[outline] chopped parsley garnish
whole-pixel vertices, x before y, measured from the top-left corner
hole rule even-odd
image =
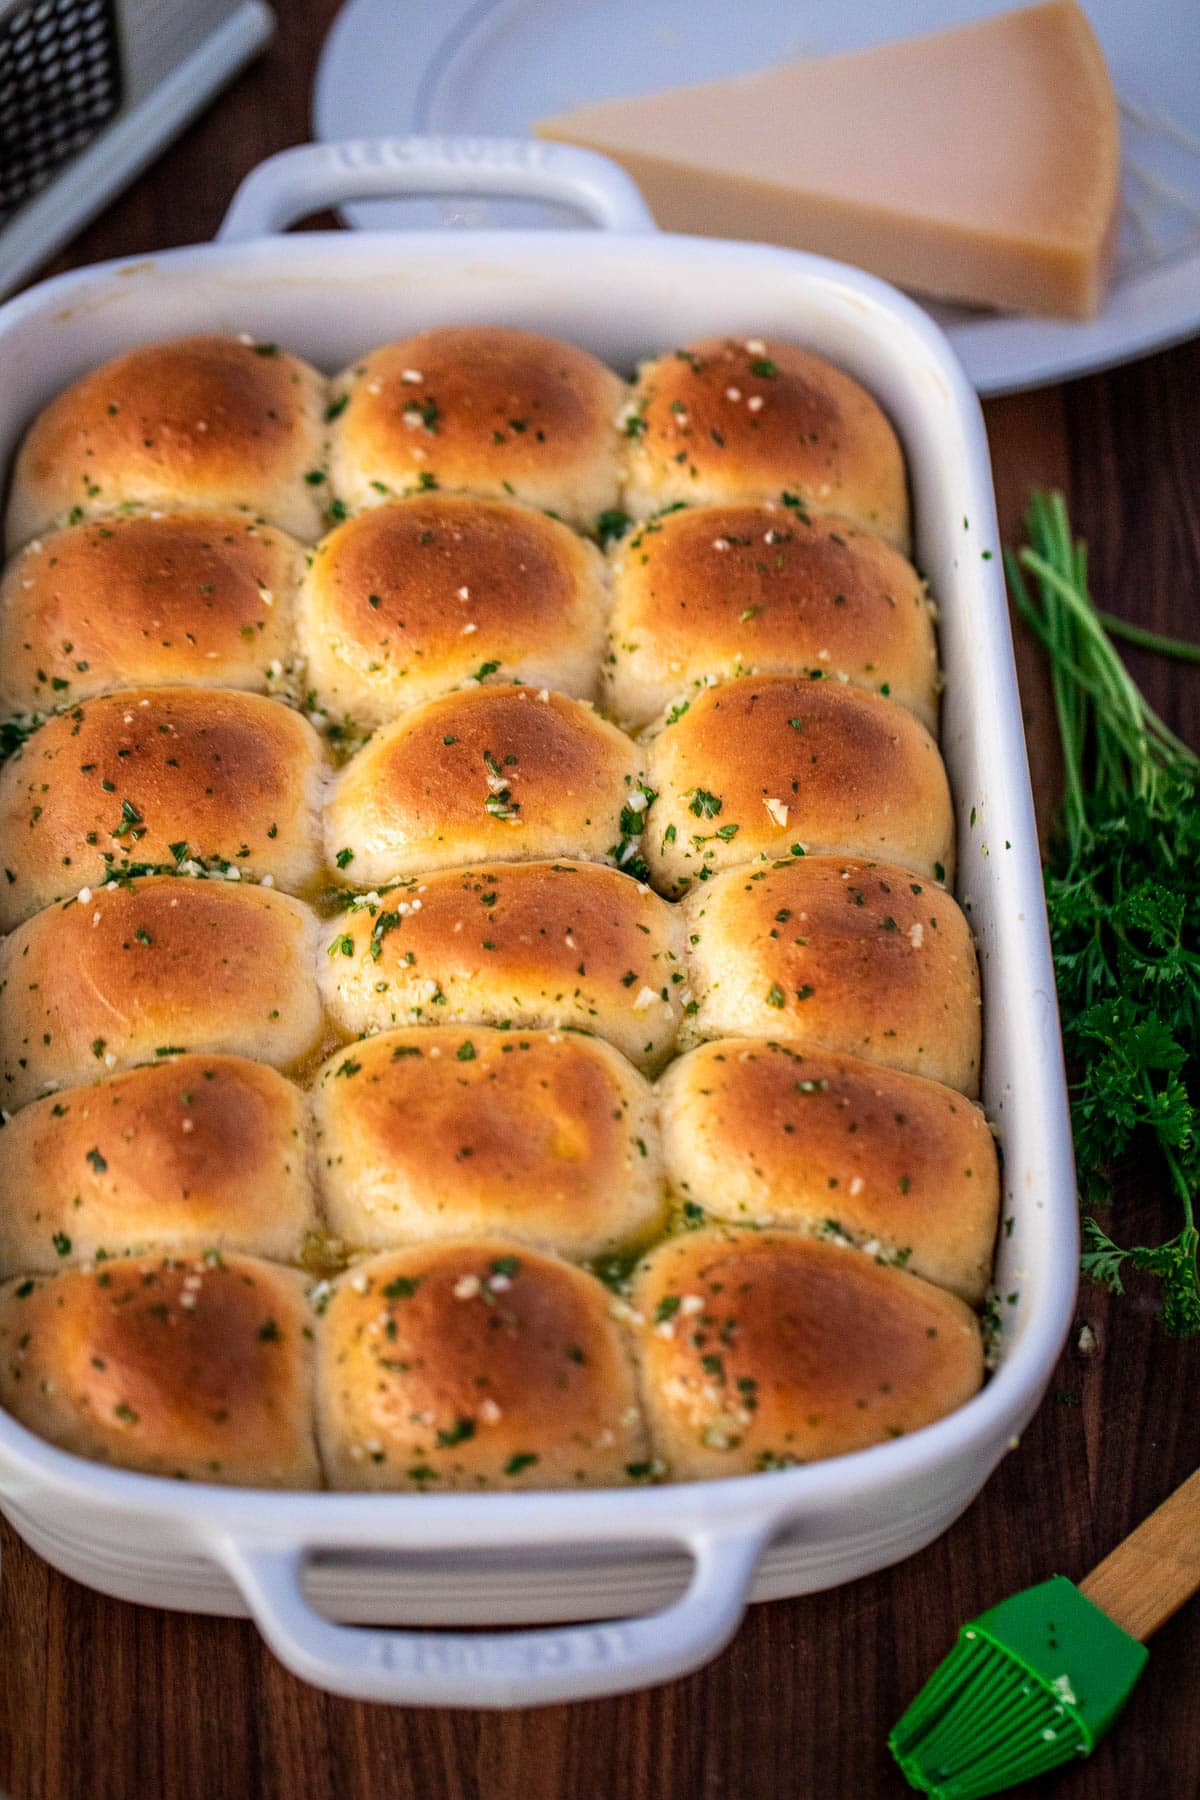
[[[122,801],[121,819],[110,835],[118,839],[130,833],[135,840],[145,835],[144,831],[134,829],[144,825],[143,816],[135,805],[127,799]]]
[[[694,816],[710,818],[718,816],[722,809],[722,798],[700,787],[688,791],[685,797],[689,799],[689,810]]]
[[[607,509],[598,515],[595,528],[597,538],[602,546],[623,535],[631,523],[629,516],[621,509]]]
[[[475,1420],[468,1416],[459,1416],[452,1427],[438,1430],[436,1434],[437,1444],[441,1447],[450,1447],[469,1440],[475,1436],[476,1428]]]

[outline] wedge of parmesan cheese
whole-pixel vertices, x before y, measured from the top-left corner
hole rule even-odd
[[[633,175],[663,229],[786,244],[847,260],[920,293],[1004,309],[1089,317],[1102,305],[1114,245],[1120,174],[1117,105],[1104,59],[1083,11],[1071,0],[1050,1],[949,30],[867,50],[781,66],[756,74],[591,105],[538,123],[537,135],[582,145],[614,158]]]

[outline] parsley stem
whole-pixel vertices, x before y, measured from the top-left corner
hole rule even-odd
[[[1097,609],[1097,615],[1110,635],[1174,659],[1200,664],[1200,644],[1163,635],[1133,623],[1111,613]]]
[[[1195,1229],[1195,1219],[1191,1191],[1185,1175],[1174,1153],[1173,1147],[1164,1140],[1161,1132],[1155,1133],[1185,1215],[1186,1228],[1189,1232]],[[1153,1110],[1157,1097],[1147,1070],[1142,1070],[1143,1090],[1148,1107]]]

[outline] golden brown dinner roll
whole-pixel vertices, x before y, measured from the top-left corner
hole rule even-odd
[[[30,425],[16,458],[8,510],[7,540],[10,551],[49,528],[129,508],[226,509],[248,513],[307,540],[319,535],[327,491],[325,471],[325,382],[313,367],[273,344],[211,335],[178,338],[129,350],[80,378],[59,394]]]
[[[921,1428],[965,1403],[980,1387],[984,1371],[978,1322],[963,1301],[897,1268],[883,1266],[860,1251],[793,1234],[710,1230],[684,1234],[665,1241],[639,1265],[632,1295],[638,1312],[643,1394],[653,1442],[674,1479],[698,1479],[773,1469],[851,1452]]]
[[[379,885],[411,872],[463,864],[475,860],[521,861],[569,855],[588,860],[611,859],[623,867],[636,861],[646,799],[640,776],[640,754],[627,736],[582,703],[544,689],[514,686],[477,688],[429,701],[380,731],[337,777],[325,817],[328,856],[356,886]]]
[[[116,688],[170,684],[287,692],[292,672],[294,597],[301,547],[284,533],[231,514],[185,513],[92,521],[35,539],[11,562],[0,585],[0,711],[13,714],[65,705]]]
[[[954,823],[948,780],[936,742],[910,712],[888,699],[847,686],[786,675],[747,677],[698,694],[684,711],[674,711],[649,747],[646,774],[656,798],[649,811],[643,843],[656,887],[676,895],[707,874],[736,865],[812,851],[883,856],[922,876],[945,880],[953,875]]]
[[[0,1133],[0,1274],[52,1270],[67,1263],[155,1250],[187,1254],[212,1249],[242,1251],[282,1261],[294,1260],[316,1221],[308,1176],[305,1104],[299,1090],[269,1067],[239,1057],[186,1055],[46,1097],[17,1112]]]
[[[318,971],[327,1009],[343,1030],[356,1033],[420,1024],[572,1029],[605,1038],[645,1072],[659,1068],[675,1046],[684,980],[680,914],[642,884],[607,866],[562,861],[455,869],[412,878],[385,893],[358,897],[329,934]]]
[[[323,1463],[331,1487],[389,1489],[555,1488],[617,1485],[649,1474],[646,1439],[628,1344],[611,1316],[612,1295],[597,1279],[575,1267],[498,1238],[416,1247],[372,1258],[335,1282],[317,1328],[317,1419]]]
[[[314,552],[301,590],[300,634],[309,685],[320,705],[373,729],[426,700],[472,682],[519,680],[587,699],[594,698],[607,608],[607,570],[598,550],[559,522],[531,509],[459,495],[429,494],[374,509],[341,525]]]
[[[201,864],[234,867],[241,875],[293,890],[312,884],[322,867],[319,815],[326,763],[322,740],[298,713],[264,696],[221,690],[154,688],[96,697],[46,721],[0,769],[0,836],[7,879],[0,889],[0,929],[8,929],[52,900],[124,874],[163,865],[192,872]]]
[[[354,511],[409,492],[439,488],[523,501],[587,529],[618,500],[618,415],[627,390],[613,371],[577,346],[535,333],[497,326],[472,325],[428,330],[371,351],[331,383],[332,475],[335,494]]]
[[[667,505],[791,499],[798,514],[809,508],[842,514],[907,553],[909,545],[909,512],[903,453],[895,433],[877,401],[853,379],[818,354],[778,340],[710,338],[663,355],[641,366],[626,423],[624,507],[634,517],[645,518]]]
[[[0,1401],[21,1423],[73,1454],[154,1474],[247,1486],[301,1488],[321,1485],[313,1433],[311,1317],[303,1275],[264,1261],[212,1252],[193,1259],[149,1256],[46,1277],[24,1276],[0,1287]]]
[[[318,1047],[323,1026],[314,972],[318,921],[308,907],[292,897],[256,886],[161,875],[116,884],[48,908],[17,929],[0,946],[0,1004],[4,1019],[0,1071],[1,1103],[10,1110],[49,1090],[185,1051],[234,1052],[284,1069]]]
[[[843,1056],[793,1048],[777,1041],[735,1038],[702,1045],[672,1064],[658,1086],[668,1179],[677,1194],[718,1218],[749,1225],[797,1227],[857,1243],[976,1304],[983,1300],[990,1271],[999,1207],[998,1157],[985,1116],[953,1088]]]
[[[662,1165],[652,1093],[645,1079],[606,1043],[574,1033],[473,1028],[428,1027],[386,1033],[335,1052],[315,1079],[313,1093],[315,1166],[331,1230],[350,1245],[378,1248],[499,1231],[518,1242],[576,1259],[600,1256],[645,1236],[662,1220]]]
[[[715,679],[761,672],[826,675],[882,692],[910,708],[931,730],[937,727],[938,672],[932,606],[916,569],[880,538],[840,517],[821,516],[772,503],[687,507],[646,522],[617,543],[613,552],[613,604],[603,682],[605,699],[617,717],[637,727]]]
[[[688,949],[688,982],[696,1010],[686,1023],[692,1040],[732,1036],[769,1037],[809,1048],[849,1054],[941,1081],[973,1097],[979,1090],[980,1034],[979,978],[972,934],[960,909],[945,890],[888,863],[823,856],[722,873],[683,901]]]

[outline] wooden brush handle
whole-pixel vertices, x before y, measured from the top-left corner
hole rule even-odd
[[[1200,1588],[1200,1470],[1195,1472],[1079,1584],[1081,1591],[1133,1637],[1144,1641]]]

